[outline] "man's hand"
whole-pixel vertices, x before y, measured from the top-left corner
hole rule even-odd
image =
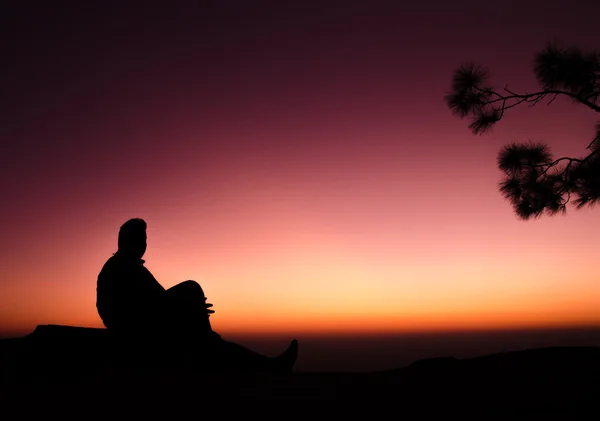
[[[206,310],[208,314],[212,314],[216,312],[215,311],[210,309],[210,307],[213,307],[213,304],[209,303],[205,303]]]

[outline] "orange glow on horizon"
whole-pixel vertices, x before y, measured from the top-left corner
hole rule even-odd
[[[253,254],[238,253],[235,260],[228,260],[229,251],[208,253],[201,262],[187,266],[182,256],[175,256],[173,251],[153,247],[152,234],[159,229],[150,226],[146,265],[166,288],[184,279],[196,279],[202,284],[217,313],[211,317],[213,328],[223,334],[376,334],[439,331],[508,329],[600,325],[600,313],[596,310],[600,298],[595,277],[571,265],[547,267],[526,264],[515,254],[512,259],[506,256],[486,260],[485,264],[476,264],[477,258],[465,259],[461,253],[434,258],[437,263],[427,266],[416,255],[393,263],[384,257],[355,252],[331,241],[329,246],[297,246],[297,254],[282,247],[269,253],[259,249]],[[42,279],[44,274],[31,269],[34,278],[6,284],[0,314],[3,332],[28,332],[39,324],[60,324],[103,327],[95,309],[95,276],[104,260],[100,253],[81,254],[80,266],[71,271],[71,281],[54,282]],[[18,301],[24,282],[28,285],[29,296],[26,301]],[[163,281],[170,272],[174,274],[170,279],[179,279],[168,283]],[[523,282],[530,277],[537,277],[536,283]],[[192,246],[182,239],[184,249]],[[152,259],[161,251],[162,259]],[[201,279],[191,275],[201,273]],[[321,237],[320,244],[328,243]],[[569,276],[573,281],[563,282]]]

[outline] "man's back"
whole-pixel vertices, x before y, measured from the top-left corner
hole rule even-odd
[[[143,259],[129,259],[116,252],[104,265],[98,277],[97,286],[97,300],[96,304],[98,312],[106,327],[113,330],[142,330],[146,328],[152,328],[161,318],[162,303],[165,295],[165,290],[145,267]]]

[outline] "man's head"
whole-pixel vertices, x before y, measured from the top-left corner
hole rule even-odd
[[[120,228],[118,239],[118,251],[122,254],[126,255],[132,258],[142,258],[146,250],[147,245],[146,241],[147,239],[146,232],[147,224],[143,219],[137,218],[127,220]]]

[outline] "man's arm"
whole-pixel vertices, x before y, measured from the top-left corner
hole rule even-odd
[[[134,330],[140,329],[144,326],[154,325],[164,317],[164,289],[152,278],[155,284],[150,283],[144,268],[121,264],[115,262],[102,270],[98,278],[98,310],[106,325],[119,329]]]

